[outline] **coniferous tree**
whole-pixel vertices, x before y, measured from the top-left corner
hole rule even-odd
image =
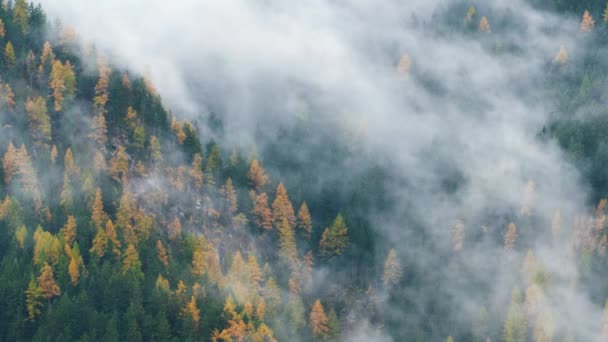
[[[402,269],[395,250],[391,249],[388,254],[384,264],[383,281],[386,287],[390,287],[398,284],[401,279],[402,273]]]
[[[40,289],[40,293],[42,297],[46,299],[50,302],[50,299],[61,294],[61,290],[55,280],[53,268],[47,263],[45,262],[43,267],[41,271],[41,274],[38,279],[38,285]]]
[[[270,181],[264,170],[257,159],[254,159],[251,163],[249,170],[247,174],[247,178],[251,187],[257,192],[261,192],[266,184]]]
[[[321,254],[327,256],[336,256],[341,255],[348,244],[348,229],[341,214],[338,214],[331,227],[325,229],[323,233],[319,244],[320,248]]]
[[[323,341],[326,340],[329,329],[327,325],[328,323],[328,319],[325,314],[324,309],[319,299],[317,299],[313,305],[310,315],[310,324],[312,331],[313,337],[317,340]]]

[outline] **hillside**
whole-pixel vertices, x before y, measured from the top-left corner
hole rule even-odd
[[[273,57],[256,47],[243,47],[261,53],[244,60],[249,69],[223,55],[200,56],[203,65],[183,65],[184,88],[195,94],[194,113],[183,112],[166,84],[156,84],[146,65],[126,65],[119,51],[107,51],[87,42],[74,27],[49,17],[41,5],[18,0],[4,2],[0,9],[0,327],[1,341],[537,341],[587,341],[608,339],[608,224],[606,217],[608,190],[608,114],[606,107],[608,64],[608,5],[593,1],[517,1],[512,5],[455,1],[436,3],[427,17],[394,13],[388,3],[374,12],[362,4],[322,4],[321,19],[276,5],[248,10],[266,13],[302,43],[291,46],[275,31],[243,23],[242,27],[263,32],[259,44],[285,54]],[[200,40],[203,48],[224,50],[233,57],[230,43]],[[212,22],[214,7],[199,15]]]

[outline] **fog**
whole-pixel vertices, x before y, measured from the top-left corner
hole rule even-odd
[[[467,8],[448,1],[423,1],[319,0],[288,2],[271,0],[179,1],[106,1],[45,0],[41,3],[51,18],[60,18],[65,25],[74,26],[84,42],[91,42],[108,54],[115,66],[150,74],[165,103],[177,117],[200,121],[203,135],[213,134],[201,122],[212,110],[224,118],[225,130],[221,143],[247,150],[272,143],[277,128],[294,125],[300,113],[307,113],[315,124],[346,132],[344,144],[361,151],[361,158],[351,162],[364,169],[365,163],[378,163],[389,169],[394,183],[387,186],[395,200],[392,214],[372,215],[376,227],[386,239],[378,251],[394,248],[410,267],[429,270],[453,299],[449,311],[464,321],[485,305],[494,324],[501,325],[527,249],[506,253],[502,245],[483,243],[465,247],[457,256],[450,254],[452,225],[460,219],[465,225],[465,234],[480,235],[483,227],[491,234],[503,236],[509,221],[489,221],[484,214],[499,208],[519,218],[529,215],[521,212],[522,205],[530,208],[535,220],[534,229],[550,231],[551,219],[556,211],[569,218],[589,212],[585,204],[587,192],[578,175],[554,143],[537,138],[554,107],[543,87],[544,73],[551,71],[554,56],[563,44],[575,61],[581,38],[576,21],[533,9],[523,1],[498,1],[478,7],[474,27],[483,15],[487,15],[493,32],[450,33],[443,19],[447,8],[464,9],[458,16],[464,20]],[[552,310],[556,334],[571,334],[582,340],[593,340],[601,327],[601,308],[589,301],[585,292],[572,284],[577,277],[577,268],[566,254],[566,243],[541,238],[526,243],[551,275],[551,284],[545,295]],[[396,320],[425,320],[413,315],[433,293],[420,289],[419,302],[408,308],[382,303]],[[378,332],[369,324],[361,324],[346,340],[393,340],[390,336]],[[418,222],[432,242],[423,244],[412,243],[420,232],[402,221],[405,206],[411,219]],[[398,74],[396,65],[403,53],[410,55],[410,73]],[[453,191],[444,190],[447,171],[462,179]],[[467,286],[478,281],[491,287],[483,297]],[[350,176],[325,172],[317,176],[321,179]],[[431,322],[440,336],[446,329],[442,322]],[[571,222],[564,220],[561,229],[568,232]],[[534,191],[525,191],[530,181],[534,182]]]

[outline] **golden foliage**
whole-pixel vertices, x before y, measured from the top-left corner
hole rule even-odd
[[[254,206],[252,211],[253,219],[255,225],[265,230],[268,230],[272,229],[272,213],[268,205],[268,198],[265,192],[255,197],[255,201]]]
[[[312,231],[312,219],[306,202],[303,202],[298,211],[297,220],[297,228],[301,229],[306,237],[310,238]]]
[[[95,95],[93,99],[94,108],[98,116],[101,114],[102,118],[106,111],[105,107],[109,97],[108,87],[109,85],[109,77],[111,71],[103,57],[99,57],[97,62],[99,71],[99,79],[95,87]]]
[[[264,170],[257,159],[254,159],[251,163],[249,170],[247,174],[247,178],[251,187],[258,192],[261,192],[263,188],[269,181],[269,179]]]
[[[187,172],[192,179],[195,189],[199,190],[202,188],[204,176],[202,168],[203,159],[200,153],[196,153],[193,158],[190,170]]]
[[[490,33],[491,31],[491,27],[489,22],[486,16],[483,16],[480,21],[478,29],[480,33],[481,32]]]
[[[62,227],[60,231],[66,243],[70,246],[73,244],[77,234],[77,227],[75,217],[69,214],[66,224]]]
[[[156,246],[157,252],[158,257],[161,262],[165,268],[166,269],[168,269],[169,264],[168,257],[168,253],[166,249],[161,240],[157,240]]]
[[[123,257],[123,261],[122,272],[124,274],[132,270],[141,272],[141,262],[139,258],[139,254],[137,250],[133,244],[128,244],[127,248]]]
[[[51,79],[49,85],[52,90],[53,90],[54,106],[55,111],[61,111],[65,99],[71,97],[75,94],[76,86],[76,78],[71,64],[68,60],[64,65],[58,59],[53,62],[51,73]]]
[[[12,69],[15,67],[16,63],[16,58],[14,48],[11,42],[10,41],[6,44],[4,52],[4,59],[5,63],[8,67],[8,68]]]
[[[25,292],[26,294],[26,310],[28,315],[27,320],[33,321],[41,312],[40,308],[42,305],[40,298],[42,297],[42,293],[39,287],[34,279],[31,279]]]
[[[38,279],[39,286],[41,295],[46,299],[49,300],[53,297],[57,296],[61,294],[61,290],[55,280],[53,268],[47,263],[45,262],[43,268],[42,266],[41,274]]]
[[[594,28],[595,22],[593,18],[588,11],[589,10],[585,10],[582,17],[580,25],[580,31],[585,33],[589,32]]]
[[[27,227],[26,229],[25,225],[21,225],[15,232],[15,238],[18,244],[19,248],[24,249],[25,247],[25,241],[27,237]]]
[[[180,221],[179,218],[175,217],[174,219],[168,227],[168,235],[170,240],[180,239],[182,232],[182,226]]]
[[[51,122],[47,111],[46,100],[41,97],[37,97],[35,100],[29,99],[26,104],[26,109],[28,116],[28,127],[34,141],[37,145],[48,145],[51,140]]]
[[[296,219],[294,214],[294,210],[290,201],[283,183],[279,183],[276,191],[276,195],[275,199],[272,204],[272,212],[274,223],[277,228],[282,224],[285,219],[288,223],[290,228],[294,227]]]
[[[317,299],[313,305],[310,315],[310,324],[312,331],[313,337],[320,339],[324,339],[329,331],[327,324],[329,320],[325,314],[324,309],[319,299]]]
[[[110,160],[109,171],[111,177],[118,181],[120,181],[124,184],[128,183],[129,165],[129,158],[124,147],[120,145]]]

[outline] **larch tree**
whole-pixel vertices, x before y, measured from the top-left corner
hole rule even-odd
[[[10,41],[6,44],[4,52],[4,61],[7,66],[10,70],[14,70],[16,63],[16,57],[15,53],[14,48],[11,42]]]
[[[592,31],[594,27],[595,23],[595,22],[593,18],[588,11],[589,10],[585,10],[582,17],[580,25],[580,31],[586,33]]]
[[[130,272],[134,272],[134,274],[143,276],[141,269],[141,263],[138,252],[136,248],[133,244],[129,244],[124,254],[123,258],[122,273],[125,274]]]
[[[28,232],[26,227],[25,225],[21,225],[15,232],[15,240],[17,241],[19,248],[23,250],[25,247],[25,241],[27,237]]]
[[[28,4],[26,0],[16,0],[14,4],[12,12],[13,14],[13,23],[20,29],[22,34],[27,34],[29,31],[29,8]]]
[[[297,220],[297,228],[301,230],[306,238],[310,238],[312,234],[312,219],[306,202],[303,202],[300,207],[298,211]]]
[[[97,257],[97,258],[101,258],[105,255],[107,248],[109,240],[105,230],[99,228],[93,240],[91,250],[90,248],[90,253]]]
[[[341,214],[338,214],[331,227],[325,229],[322,235],[320,242],[320,251],[322,255],[327,256],[336,256],[341,255],[348,244],[348,229]]]
[[[10,184],[17,170],[17,151],[15,147],[12,142],[10,142],[6,151],[3,157],[3,161],[4,179],[5,184]]]
[[[277,228],[279,235],[279,257],[284,263],[290,267],[292,271],[298,269],[298,262],[297,249],[295,237],[294,232],[292,228],[286,218],[283,218],[280,224],[278,224]]]
[[[393,249],[391,249],[388,254],[384,264],[383,278],[383,282],[386,287],[391,287],[397,285],[401,279],[402,275],[402,270],[401,265],[397,257],[397,252]]]
[[[179,218],[175,217],[173,221],[169,224],[168,229],[168,235],[170,240],[175,240],[180,238],[182,233],[182,226],[180,221]]]
[[[234,214],[235,215],[238,209],[238,200],[237,193],[233,185],[232,179],[228,178],[225,185],[223,189],[223,193],[225,198],[226,204],[226,210],[227,216],[231,218]]]
[[[26,292],[25,290],[26,298],[26,303],[27,319],[30,321],[34,321],[37,316],[41,314],[42,301],[41,303],[42,293],[40,288],[33,277],[29,282]]]
[[[53,90],[54,106],[54,111],[61,111],[65,100],[74,96],[76,88],[76,78],[71,63],[67,60],[64,65],[60,60],[55,60],[52,67],[49,86]]]
[[[286,190],[282,182],[277,187],[275,199],[272,204],[272,214],[275,226],[277,229],[282,224],[284,220],[287,220],[290,228],[295,227],[296,217],[295,219],[294,210],[290,201]]]
[[[45,99],[41,97],[37,97],[35,100],[29,99],[26,104],[26,109],[28,116],[28,127],[33,140],[38,145],[47,147],[51,140],[51,122],[48,113]]]
[[[483,16],[480,21],[479,24],[478,28],[479,32],[488,33],[492,32],[491,31],[491,27],[489,21],[486,16]]]
[[[192,274],[195,276],[202,276],[205,272],[207,268],[207,259],[205,253],[205,251],[201,248],[196,248],[194,252],[193,251],[192,262]]]
[[[61,294],[61,290],[55,280],[53,268],[47,263],[45,262],[43,267],[41,271],[41,274],[38,279],[38,284],[42,297],[46,299],[50,302],[50,299]]]
[[[329,329],[327,325],[329,320],[325,314],[324,309],[319,299],[317,299],[313,305],[310,315],[310,324],[313,336],[315,340],[325,340]]]
[[[50,158],[51,164],[55,165],[58,155],[58,151],[56,145],[52,145],[50,154]]]
[[[40,57],[40,63],[39,68],[41,72],[48,74],[50,74],[54,62],[56,57],[53,51],[51,44],[47,41],[43,44],[43,46],[42,51]]]
[[[128,180],[129,166],[129,158],[124,147],[123,146],[119,146],[114,155],[110,160],[109,171],[111,177],[118,181],[122,181],[123,184],[127,184]]]
[[[162,160],[162,156],[161,147],[160,143],[158,139],[155,135],[152,135],[149,140],[150,157],[154,162],[158,162]]]
[[[254,159],[251,163],[249,170],[247,174],[247,178],[251,187],[257,192],[261,192],[266,184],[269,182],[269,179],[265,172],[263,168],[257,159]]]
[[[158,258],[161,263],[165,268],[167,270],[168,270],[169,264],[169,258],[167,250],[160,239],[158,240],[157,241],[156,246]]]
[[[0,108],[4,109],[9,112],[10,112],[15,109],[16,105],[15,99],[15,95],[11,87],[8,83],[0,83]]]
[[[504,236],[504,247],[506,251],[510,251],[513,250],[517,237],[517,230],[516,226],[512,221],[508,226],[507,230]]]
[[[475,6],[470,6],[467,10],[467,12],[465,16],[465,22],[466,24],[470,24],[473,23],[473,18],[476,16],[477,12]]]
[[[190,169],[188,173],[192,180],[193,185],[196,190],[200,190],[202,188],[204,179],[203,166],[203,159],[201,153],[196,153],[193,158]]]
[[[92,131],[90,135],[91,139],[92,139],[101,147],[105,146],[107,142],[107,126],[105,117],[102,112],[98,112],[95,116],[92,121]]]
[[[107,220],[105,232],[105,234],[110,242],[112,243],[112,250],[115,256],[120,257],[121,255],[121,244],[118,238],[118,236],[114,226],[112,220]]]
[[[194,331],[198,330],[199,325],[200,321],[200,311],[197,306],[195,296],[192,296],[190,301],[186,303],[185,307],[182,310],[182,315],[188,318],[189,319],[191,324]]]
[[[106,221],[108,217],[104,210],[103,197],[101,189],[99,186],[96,190],[95,197],[91,209],[91,221],[95,227],[99,230],[103,229]]]
[[[526,342],[527,331],[525,315],[522,306],[522,300],[519,291],[513,290],[511,297],[511,301],[509,305],[506,318],[503,329],[503,338],[505,342]]]
[[[60,196],[60,205],[66,213],[71,212],[73,207],[73,190],[71,178],[67,172],[64,175],[63,187]]]
[[[263,279],[263,272],[258,263],[255,255],[253,254],[248,255],[247,268],[250,277],[249,281],[253,286],[256,290],[259,289],[260,284]]]
[[[559,50],[555,56],[553,62],[554,64],[561,65],[565,65],[568,60],[569,56],[567,50],[564,45],[561,45]]]
[[[552,342],[554,338],[555,332],[555,324],[552,312],[548,308],[544,308],[537,316],[536,320],[534,324],[533,334],[534,342]]]
[[[71,247],[73,244],[76,238],[77,234],[77,227],[75,217],[69,214],[66,224],[61,228],[60,232],[64,239],[67,244]]]
[[[253,209],[252,208],[253,221],[256,226],[265,230],[272,230],[272,213],[268,205],[268,198],[265,192],[261,194],[256,196],[255,197],[255,201]]]
[[[93,99],[93,103],[95,112],[97,116],[101,115],[101,116],[105,115],[106,111],[106,103],[108,102],[109,96],[108,88],[109,86],[109,79],[111,70],[108,66],[103,57],[99,57],[97,61],[99,72],[99,79],[95,87],[95,95]]]

